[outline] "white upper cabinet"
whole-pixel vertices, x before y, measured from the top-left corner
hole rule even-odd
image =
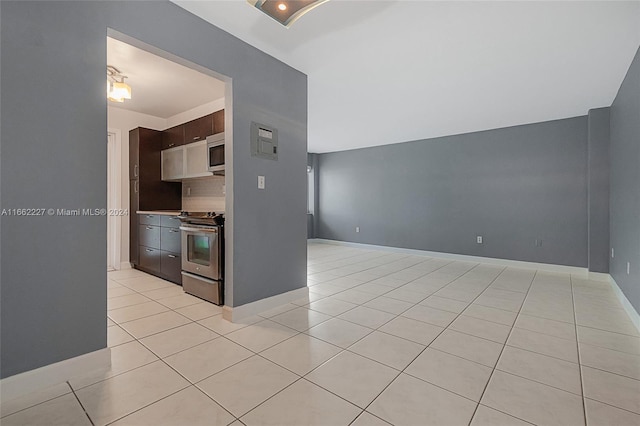
[[[185,154],[185,178],[199,177],[212,176],[212,173],[208,171],[207,150],[207,143],[206,139],[201,141],[185,145],[184,144]]]
[[[207,140],[197,142],[164,150],[161,152],[162,164],[162,180],[167,181],[178,181],[184,179],[210,176],[214,175],[208,171],[207,152]]]
[[[162,166],[161,171],[163,181],[170,181],[181,180],[184,176],[184,155],[183,146],[173,148],[164,150],[161,153]]]

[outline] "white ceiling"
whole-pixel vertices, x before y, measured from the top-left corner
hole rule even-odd
[[[308,139],[310,152],[327,152],[393,143],[584,115],[590,108],[610,106],[640,43],[640,2],[442,2],[420,1],[351,1],[331,0],[302,17],[288,30],[242,0],[226,1],[173,1],[178,5],[307,74],[309,91]]]
[[[138,112],[162,118],[167,118],[225,96],[225,84],[221,81],[192,69],[168,60],[109,37],[107,37],[107,64],[115,66],[128,78],[124,81],[132,87],[132,99],[123,103],[109,102],[109,106]]]

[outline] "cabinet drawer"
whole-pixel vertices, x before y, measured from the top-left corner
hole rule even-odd
[[[160,215],[146,214],[139,214],[139,223],[141,224],[154,225],[159,226],[160,224]]]
[[[160,228],[161,232],[160,239],[160,248],[161,250],[179,254],[181,253],[181,234],[179,228]]]
[[[151,248],[160,249],[160,226],[143,225],[139,225],[139,244],[146,247]]]
[[[176,283],[181,284],[181,258],[179,254],[161,251],[161,261],[160,263],[161,273],[172,281]]]
[[[163,227],[179,228],[181,224],[180,220],[177,216],[169,215],[162,215],[160,218],[160,226]]]
[[[160,273],[161,268],[161,252],[160,250],[143,246],[139,246],[140,258],[140,266],[149,270]]]

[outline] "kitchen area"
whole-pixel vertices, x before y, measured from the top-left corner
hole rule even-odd
[[[207,303],[207,314],[219,313],[224,302],[225,222],[225,101],[226,83],[208,74],[112,38],[107,37],[108,89],[129,88],[122,98],[108,95],[108,134],[117,143],[108,148],[109,164],[108,189],[109,209],[127,214],[108,218],[108,306],[108,315],[118,317],[120,311],[128,311],[123,320],[154,319],[144,312],[144,304],[156,303],[172,310]],[[115,322],[132,335],[137,336],[116,318]],[[155,305],[153,313],[164,309]]]
[[[185,292],[218,305],[223,305],[224,253],[224,190],[225,156],[224,109],[161,131],[144,128],[132,129],[129,133],[130,219],[129,254],[132,267],[182,286]]]

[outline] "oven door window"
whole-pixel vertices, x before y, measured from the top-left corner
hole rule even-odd
[[[220,166],[225,164],[224,147],[224,143],[223,145],[213,146],[208,147],[209,151],[208,157],[209,159],[209,167]]]
[[[187,235],[187,258],[189,262],[205,266],[210,266],[211,258],[211,254],[210,237],[206,235]]]

